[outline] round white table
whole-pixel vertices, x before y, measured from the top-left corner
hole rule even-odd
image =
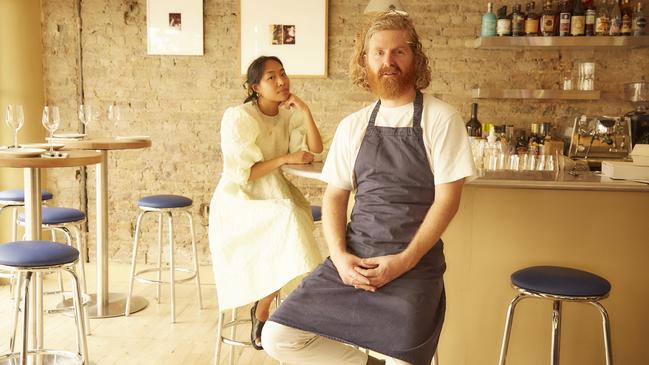
[[[286,164],[281,166],[281,170],[286,173],[297,176],[323,181],[321,175],[322,170],[323,166],[323,162],[314,162],[309,164]]]

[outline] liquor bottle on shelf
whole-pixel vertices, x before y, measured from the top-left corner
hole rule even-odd
[[[477,116],[478,103],[472,103],[471,113],[471,117],[466,124],[467,134],[468,132],[469,137],[473,137],[480,138],[482,137],[482,125],[478,119]]]
[[[572,6],[571,0],[561,0],[559,8],[559,36],[569,36],[571,28]]]
[[[540,24],[541,30],[541,34],[544,36],[553,36],[557,35],[557,23],[556,19],[557,15],[552,0],[547,0],[543,8],[543,13]]]
[[[610,20],[609,35],[616,36],[620,35],[621,31],[622,16],[620,7],[619,6],[617,0],[612,0],[610,8]]]
[[[583,5],[582,0],[575,0],[573,10],[571,21],[571,27],[570,34],[573,36],[583,36],[585,33],[585,9]]]
[[[595,36],[595,27],[596,11],[593,0],[587,0],[585,4],[586,5],[585,28],[585,36]]]
[[[630,36],[632,33],[632,26],[633,8],[629,0],[623,0],[621,6],[622,19],[621,24],[620,34],[624,36]]]
[[[539,16],[536,12],[535,3],[533,0],[532,2],[528,3],[526,9],[525,25],[524,26],[526,36],[539,36]]]
[[[642,3],[638,2],[635,10],[633,14],[633,36],[643,36],[647,35],[646,26],[646,19],[642,9]]]
[[[491,2],[488,2],[488,6],[487,13],[483,14],[482,18],[481,37],[488,37],[495,36],[497,35],[496,31],[497,23],[496,15],[493,12],[493,6]]]
[[[507,6],[503,6],[497,10],[497,36],[511,36],[511,17],[508,16],[507,11]]]
[[[525,36],[524,26],[525,20],[525,16],[522,12],[520,3],[516,5],[514,5],[511,19],[512,36]]]
[[[595,32],[596,36],[603,36],[609,34],[610,21],[610,17],[609,8],[606,0],[598,0],[597,5],[596,11]]]

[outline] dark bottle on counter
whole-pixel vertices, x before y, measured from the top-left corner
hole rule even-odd
[[[520,4],[516,4],[513,8],[511,19],[512,36],[524,36],[525,34],[524,23],[525,25],[525,15],[522,13]]]
[[[632,33],[632,25],[633,11],[633,7],[629,1],[630,0],[623,0],[621,7],[622,18],[621,23],[621,27],[620,34],[624,36],[630,36]]]
[[[610,8],[610,20],[609,35],[616,36],[620,35],[621,30],[622,16],[620,8],[617,0],[612,0]]]
[[[507,6],[503,6],[497,10],[497,36],[511,36],[511,17],[508,16],[507,11]]]
[[[642,3],[638,2],[635,10],[633,14],[633,36],[643,36],[647,35],[646,26],[646,19],[642,9]]]
[[[542,36],[555,36],[557,33],[557,23],[556,19],[557,15],[552,0],[547,0],[543,8],[543,13],[540,24],[541,32]]]
[[[478,119],[477,116],[478,103],[472,103],[471,110],[471,117],[466,124],[467,134],[468,132],[469,137],[473,137],[482,138],[482,125]]]
[[[597,5],[596,11],[595,32],[596,36],[603,36],[609,34],[610,20],[608,5],[606,0],[598,0]]]
[[[585,31],[585,36],[595,36],[595,27],[596,11],[593,0],[587,0],[586,4]]]
[[[526,5],[526,13],[524,29],[527,36],[539,36],[539,16],[536,12],[536,5],[534,1],[531,2]]]
[[[570,0],[561,0],[559,8],[559,36],[570,36],[571,25],[572,9],[572,4]]]
[[[571,20],[571,30],[570,32],[572,36],[583,36],[585,33],[585,9],[583,5],[582,0],[575,0]]]

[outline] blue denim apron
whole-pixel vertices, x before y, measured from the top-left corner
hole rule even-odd
[[[442,244],[440,239],[413,269],[373,293],[357,289],[342,282],[330,258],[309,275],[269,319],[275,322],[369,349],[417,365],[429,365],[436,349],[445,314],[445,298],[443,275],[446,267]],[[424,219],[434,200],[434,179],[427,157],[421,125],[423,95],[418,91],[414,103],[413,126],[404,128],[377,127],[374,123],[380,107],[380,100],[373,110],[354,168],[357,189],[350,223],[347,228],[347,247],[349,252],[363,258],[397,254],[406,248]]]

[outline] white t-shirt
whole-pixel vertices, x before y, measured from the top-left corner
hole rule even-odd
[[[430,95],[424,94],[422,119],[421,123],[425,148],[435,184],[442,184],[477,175],[464,124],[458,112],[450,105]],[[376,103],[372,104],[344,118],[338,126],[322,171],[322,179],[333,186],[350,191],[355,189],[354,166],[369,120],[372,111]],[[398,107],[390,108],[381,105],[375,121],[375,126],[399,128],[412,126],[414,108],[412,103]]]

